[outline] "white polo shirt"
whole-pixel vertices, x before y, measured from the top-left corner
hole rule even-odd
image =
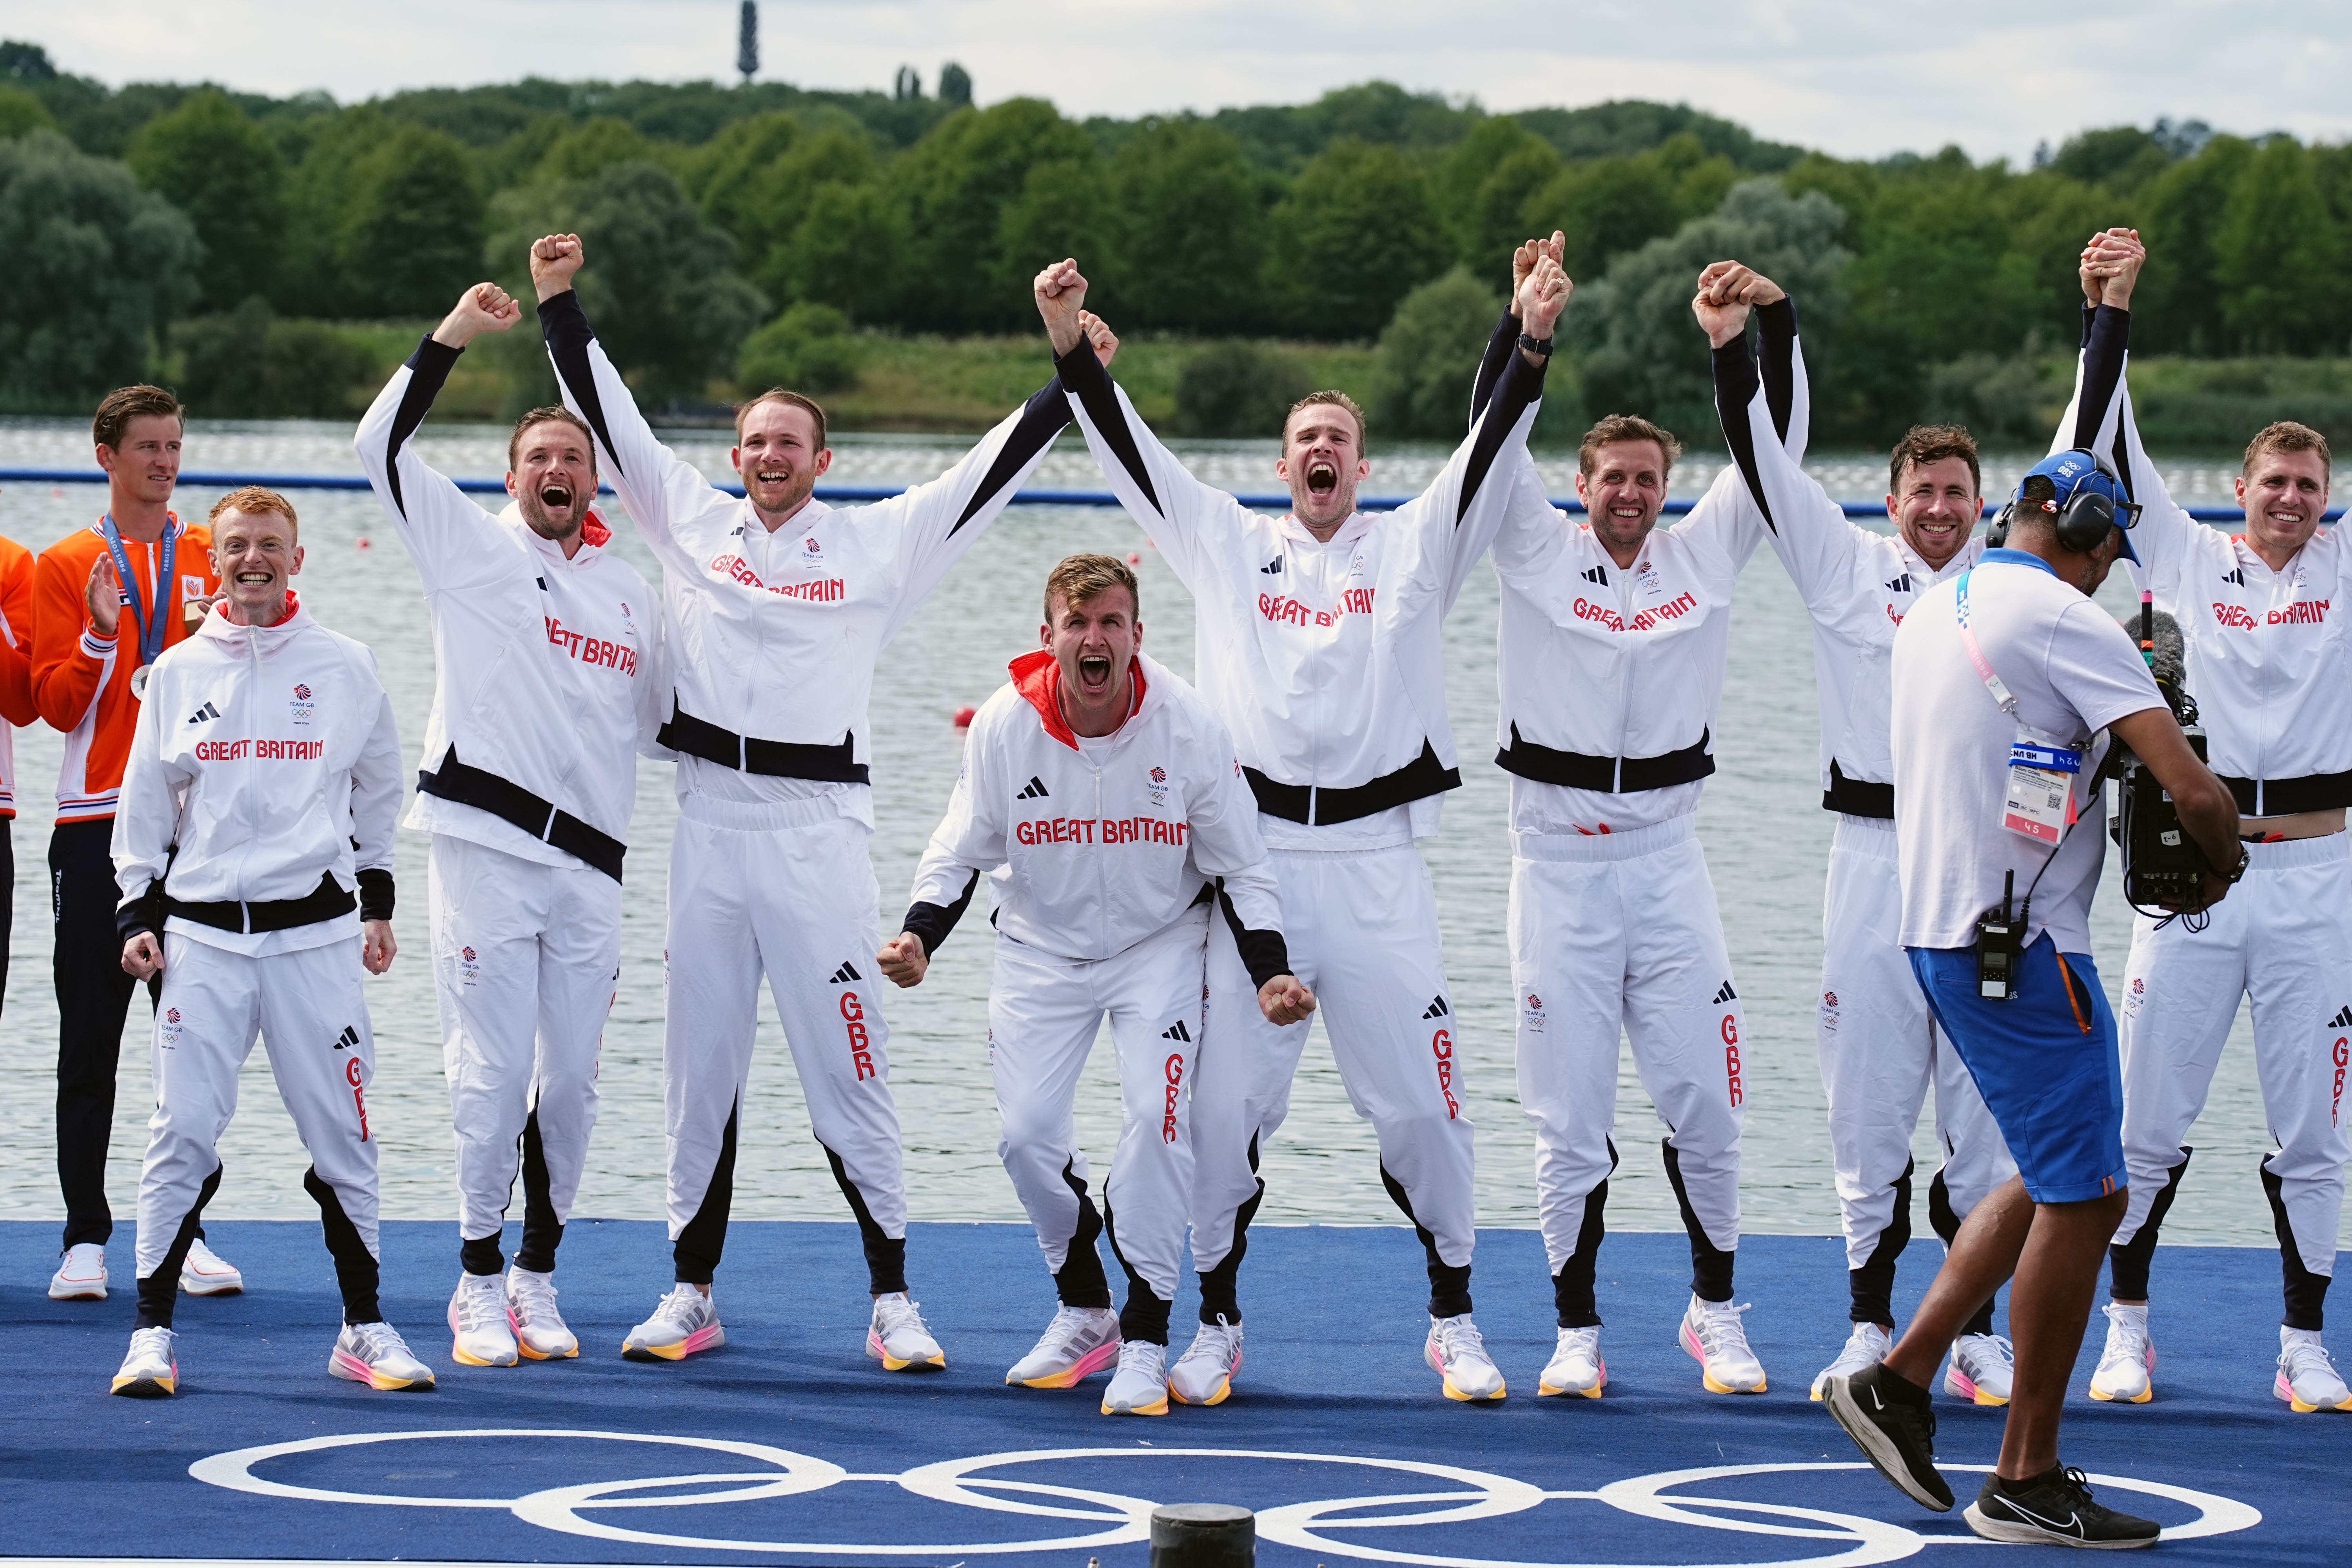
[[[2017,896],[2034,886],[2027,942],[2047,930],[2061,952],[2089,952],[2088,909],[2102,868],[2106,830],[2095,792],[2086,787],[2107,747],[2102,731],[2116,720],[2165,705],[2140,652],[2122,628],[2091,600],[2028,552],[1989,550],[1972,571],[1937,585],[1916,600],[1894,640],[1892,746],[1903,909],[1900,941],[1906,947],[1957,949],[1974,945],[1976,921],[2002,898],[2005,873],[2014,873]],[[1968,584],[1969,622],[1985,658],[2014,698],[2022,722],[2084,752],[2074,796],[2078,820],[2055,848],[2002,826],[2010,749],[2020,726],[1990,694],[1963,644],[1957,611],[1960,584]]]

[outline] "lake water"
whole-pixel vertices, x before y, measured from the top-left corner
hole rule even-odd
[[[1730,668],[1700,825],[1749,1023],[1743,1223],[1753,1232],[1832,1234],[1837,1224],[1813,1033],[1822,878],[1833,820],[1819,808],[1811,644],[1801,606],[1768,549],[1745,574],[1732,623]],[[960,740],[950,716],[1002,682],[1006,658],[1034,643],[1039,585],[1051,563],[1076,550],[1139,551],[1150,647],[1181,673],[1192,667],[1189,598],[1120,511],[1016,506],[985,536],[886,656],[873,700],[877,861],[887,922],[898,910],[957,773]],[[1532,1137],[1514,1096],[1512,996],[1504,926],[1508,869],[1505,775],[1494,766],[1496,583],[1482,565],[1447,627],[1447,679],[1465,784],[1449,796],[1442,833],[1423,846],[1435,875],[1455,1005],[1465,1107],[1478,1127],[1478,1217],[1488,1226],[1533,1225]],[[994,1154],[998,1131],[984,1050],[988,943],[968,926],[916,992],[891,994],[893,1079],[905,1128],[911,1213],[929,1220],[1018,1220],[1020,1207]],[[604,1113],[576,1215],[652,1219],[663,1214],[660,1044],[664,874],[675,811],[667,764],[641,763],[619,990],[603,1057]],[[60,737],[40,726],[17,732],[15,932],[0,1047],[0,1216],[58,1216],[52,1141],[56,1027],[43,869]],[[454,1215],[447,1111],[425,928],[425,840],[402,833],[398,963],[369,988],[379,1057],[370,1121],[383,1141],[383,1213],[390,1218]],[[371,495],[302,491],[303,599],[322,621],[375,648],[415,765],[433,683],[431,646],[413,566]],[[1370,1129],[1352,1117],[1319,1033],[1303,1063],[1290,1119],[1265,1156],[1265,1223],[1398,1224],[1377,1177]],[[2164,1233],[2169,1240],[2271,1246],[2271,1223],[2253,1170],[2268,1143],[2242,1013],[2195,1143],[2203,1152]],[[735,1212],[749,1217],[843,1217],[843,1203],[808,1126],[778,1026],[764,1016],[739,1154]],[[247,1068],[215,1213],[225,1217],[311,1217],[298,1181],[306,1162],[257,1052]],[[189,431],[185,465],[199,471],[355,473],[348,429],[319,423],[198,424]],[[1611,1219],[1620,1228],[1679,1228],[1655,1151],[1662,1131],[1629,1062],[1622,1068]],[[145,1001],[136,1000],[123,1058],[109,1184],[119,1218],[130,1216],[151,1099]],[[839,437],[832,479],[842,483],[908,483],[936,475],[965,447],[958,438]],[[0,531],[37,549],[97,516],[104,495],[96,486],[0,487]],[[0,466],[88,467],[86,423],[0,419]],[[504,431],[434,425],[418,444],[429,462],[461,477],[503,472]],[[1272,489],[1273,442],[1195,444],[1185,455],[1212,481],[1236,489]],[[1099,1167],[1115,1144],[1117,1096],[1108,1048],[1096,1051],[1081,1092],[1078,1126]],[[1883,497],[1884,459],[1825,455],[1812,469],[1842,499]],[[2121,976],[2129,921],[2109,876],[2095,921],[2095,949],[2111,987]],[[1377,450],[1369,494],[1416,490],[1444,454]],[[1100,474],[1074,434],[1061,440],[1034,484],[1100,489]],[[2230,470],[2179,463],[2167,476],[2183,500],[2225,501]],[[724,437],[688,432],[679,447],[709,473],[726,474]],[[1675,473],[1675,493],[1696,495],[1720,464],[1700,455]],[[2005,494],[2030,455],[1990,464],[1987,492]],[[1542,461],[1554,495],[1571,491],[1572,454]],[[624,524],[619,546],[653,579],[653,560]],[[218,492],[185,487],[182,513],[200,518]],[[1935,1168],[1933,1137],[1922,1128],[1918,1169]]]

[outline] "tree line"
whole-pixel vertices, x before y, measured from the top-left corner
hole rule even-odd
[[[2094,226],[2135,224],[2153,247],[2135,348],[2218,366],[2180,380],[2184,396],[2248,395],[2246,363],[2344,356],[2352,310],[2352,147],[2215,134],[2198,122],[2086,131],[2023,166],[1974,163],[1957,148],[1864,163],[1773,142],[1688,107],[1632,102],[1507,114],[1374,81],[1301,104],[1132,120],[1069,118],[1035,98],[972,106],[969,75],[950,66],[931,95],[906,70],[891,92],[814,92],[781,84],[521,83],[404,93],[355,105],[150,83],[115,89],[57,70],[37,46],[0,44],[0,269],[17,281],[0,297],[0,407],[79,408],[100,388],[145,374],[163,355],[229,397],[320,398],[365,374],[365,350],[320,323],[431,318],[484,272],[518,282],[529,237],[571,227],[591,242],[590,304],[614,353],[656,402],[702,402],[736,376],[856,377],[859,332],[985,334],[1031,331],[1026,280],[1042,259],[1077,254],[1120,330],[1202,340],[1178,399],[1191,429],[1238,423],[1298,373],[1263,340],[1382,340],[1375,416],[1392,433],[1458,429],[1465,368],[1500,307],[1510,247],[1529,233],[1565,231],[1574,278],[1560,418],[1591,407],[1649,412],[1699,433],[1714,424],[1683,300],[1698,264],[1731,252],[1784,274],[1801,302],[1822,440],[1878,440],[1926,412],[2025,438],[2039,424],[2074,334],[2073,257]],[[2303,378],[2316,422],[2352,425],[2352,399],[2327,375]]]

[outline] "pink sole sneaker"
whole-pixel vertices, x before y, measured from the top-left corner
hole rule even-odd
[[[1075,1386],[1086,1377],[1117,1362],[1121,1347],[1121,1342],[1111,1341],[1087,1352],[1067,1371],[1046,1378],[1026,1380],[1023,1385],[1040,1388],[1064,1388]]]

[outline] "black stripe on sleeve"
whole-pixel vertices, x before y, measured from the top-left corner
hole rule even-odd
[[[1712,352],[1712,364],[1719,421],[1727,444],[1744,480],[1769,528],[1774,527],[1759,470],[1748,412],[1759,384],[1757,367],[1744,332]]]
[[[1798,330],[1794,299],[1785,296],[1780,301],[1759,308],[1754,313],[1759,321],[1761,346],[1761,380],[1778,438],[1787,443],[1794,402],[1793,360]]]
[[[1522,331],[1520,319],[1507,309],[1500,319],[1481,360],[1475,382],[1470,417],[1474,424],[1484,411]]]
[[[543,338],[561,379],[572,395],[617,475],[625,472],[611,437],[588,350],[593,334],[575,290],[568,290],[540,304],[539,312]]]
[[[360,918],[363,921],[390,921],[394,916],[396,895],[394,873],[383,867],[358,869],[355,874],[358,887]]]
[[[406,362],[412,374],[389,427],[384,460],[388,487],[395,508],[406,516],[397,460],[399,451],[422,423],[462,350],[441,344],[426,334]]]
[[[927,960],[944,942],[967,910],[982,874],[974,869],[962,893],[953,903],[947,907],[920,901],[910,906],[902,923],[902,931],[917,935],[924,949]]]
[[[1164,517],[1166,510],[1157,495],[1132,431],[1128,428],[1112,381],[1083,336],[1075,349],[1056,360],[1057,380],[1065,389],[1075,394],[1114,454],[1155,511]]]
[[[1459,529],[1508,436],[1522,414],[1541,397],[1549,360],[1540,366],[1529,366],[1525,354],[1517,351],[1516,334],[1497,380],[1493,404],[1478,428],[1461,483],[1454,524]]]
[[[1063,386],[1058,375],[1027,401],[1019,420],[949,533],[950,537],[982,510],[1026,465],[1073,422]]]
[[[2122,378],[2128,342],[2129,311],[2102,305],[2095,311],[2086,334],[2082,395],[2077,404],[2075,425],[2070,435],[2070,446],[2088,450]]]
[[[1285,938],[1280,931],[1257,931],[1244,926],[1230,897],[1224,892],[1223,878],[1214,883],[1219,906],[1234,938],[1238,951],[1251,976],[1254,986],[1262,989],[1270,980],[1292,972]]]

